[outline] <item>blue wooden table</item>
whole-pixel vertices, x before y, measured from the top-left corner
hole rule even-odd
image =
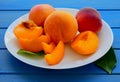
[[[111,82],[116,81],[118,82],[120,79],[120,38],[119,40],[120,34],[120,1],[118,0],[0,0],[0,82],[41,82],[48,82],[46,81],[55,82],[60,82],[64,81],[75,82],[83,82],[81,81],[88,82],[103,82],[107,81]],[[101,69],[99,68],[93,63],[90,64],[85,66],[72,69],[62,70],[55,70],[39,68],[28,65],[18,60],[11,55],[6,48],[5,44],[4,43],[4,35],[6,30],[11,23],[17,18],[21,16],[26,13],[28,13],[31,7],[37,4],[44,4],[42,3],[46,3],[51,5],[55,7],[60,7],[75,8],[79,9],[83,7],[93,7],[97,9],[100,13],[102,18],[111,26],[114,36],[114,40],[113,45],[112,45],[115,51],[117,59],[117,64],[113,71],[112,75],[110,75]]]

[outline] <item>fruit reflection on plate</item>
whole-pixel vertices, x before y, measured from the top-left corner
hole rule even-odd
[[[65,54],[63,60],[58,64],[51,66],[47,65],[44,59],[43,58],[38,60],[34,59],[27,58],[17,54],[16,52],[20,49],[20,47],[14,34],[13,35],[13,31],[14,27],[20,23],[22,22],[20,21],[28,20],[28,14],[26,14],[22,16],[16,20],[10,25],[5,34],[5,39],[4,37],[5,43],[5,44],[8,50],[13,56],[27,64],[38,67],[52,69],[66,69],[70,68],[79,67],[93,62],[102,57],[110,48],[112,44],[113,40],[113,34],[111,30],[109,25],[103,20],[102,19],[102,24],[103,24],[102,28],[98,35],[99,39],[99,46],[96,52],[94,53],[90,56],[86,56],[78,55],[78,53],[77,53],[71,49],[70,45],[69,44],[65,44]],[[66,8],[56,8],[56,10],[62,11],[66,11],[71,13],[74,17],[76,15],[79,10],[78,9]]]

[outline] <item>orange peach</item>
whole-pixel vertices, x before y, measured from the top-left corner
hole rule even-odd
[[[42,42],[42,47],[45,53],[45,54],[49,54],[54,50],[55,46],[56,45],[52,42],[49,44],[45,43],[47,42]]]
[[[38,37],[43,34],[43,28],[42,27],[38,27],[33,21],[25,21],[19,24],[14,28],[14,32],[15,36],[19,39],[19,38],[28,39],[33,39]]]
[[[46,54],[45,57],[46,62],[50,65],[54,65],[57,64],[63,59],[64,55],[64,51],[65,49],[63,41],[59,41],[57,45],[53,51],[49,54]]]
[[[101,30],[102,26],[102,21],[99,13],[96,9],[92,8],[83,8],[79,10],[76,16],[76,17],[78,24],[78,29],[80,32],[87,31],[92,31],[97,33]]]
[[[61,39],[64,43],[71,41],[75,36],[77,32],[78,28],[77,22],[74,16],[68,12],[62,11],[55,11],[49,15],[46,19],[44,25],[44,27],[45,33],[49,34],[51,39],[54,43],[58,43]]]
[[[84,55],[90,55],[95,52],[96,52],[97,48],[98,50],[99,43],[99,39],[95,32],[89,31],[85,31],[77,35],[71,43],[71,45],[72,49],[79,53],[79,54]]]
[[[43,26],[43,24],[48,15],[52,13],[52,12],[56,10],[50,5],[48,4],[37,4],[39,5],[34,5],[36,6],[32,7],[29,13],[29,19],[34,21],[37,25],[42,26]]]
[[[27,50],[33,52],[38,52],[42,50],[43,50],[41,42],[42,44],[42,42],[49,43],[50,41],[50,39],[48,35],[43,35],[39,36],[39,37],[32,40],[28,39],[29,38],[26,39],[22,38],[18,39],[20,45],[22,49]]]
[[[33,52],[38,52],[44,49],[42,49],[42,44],[40,43],[44,42],[49,43],[50,42],[50,38],[48,34],[44,35],[43,34],[43,28],[42,27],[38,27],[34,22],[30,21],[27,21],[23,22],[17,25],[14,29],[14,33],[17,38],[20,45],[22,49],[23,49]]]

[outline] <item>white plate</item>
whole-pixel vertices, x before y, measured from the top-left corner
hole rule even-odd
[[[59,64],[51,66],[47,65],[47,64],[44,59],[44,58],[33,59],[31,58],[20,55],[19,56],[16,52],[20,49],[20,47],[18,43],[16,38],[13,33],[13,30],[16,25],[22,21],[27,20],[28,18],[28,14],[26,14],[22,16],[13,22],[8,28],[5,34],[4,41],[5,39],[5,44],[9,52],[15,57],[23,62],[33,66],[44,68],[53,69],[66,69],[71,68],[80,67],[84,65],[86,65],[95,61],[105,55],[105,54],[110,48],[112,44],[113,40],[113,34],[111,30],[109,25],[103,20],[102,21],[103,25],[102,29],[99,34],[100,43],[99,46],[98,50],[93,54],[90,56],[82,56],[76,53],[71,49],[69,45],[66,45],[65,48],[65,55],[63,59]],[[78,11],[77,9],[65,8],[56,8],[56,9],[61,11],[62,10],[67,11],[74,15],[75,16]]]

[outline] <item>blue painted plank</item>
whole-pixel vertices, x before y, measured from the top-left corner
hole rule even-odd
[[[97,73],[95,72],[101,73],[99,72],[103,73],[107,73],[103,71],[95,66],[93,63],[89,65],[79,68],[66,70],[50,70],[52,69],[49,70],[35,67],[28,65],[20,61],[15,58],[6,50],[0,50],[1,56],[3,57],[0,57],[0,60],[4,62],[0,62],[0,73],[35,73],[48,74],[52,74],[53,72],[56,73],[60,73],[58,74],[65,73],[72,73],[70,74],[75,73]]]
[[[0,11],[0,27],[3,28],[5,27],[6,28],[15,20],[24,14],[28,13],[28,11],[22,11],[24,12],[18,11],[13,12],[15,11],[11,12],[12,11]]]
[[[0,29],[0,48],[5,48],[4,37],[4,36],[6,29]]]
[[[33,74],[51,74],[49,75],[58,74],[66,74],[64,73],[73,74],[107,74],[106,72],[99,68],[93,63],[86,65],[85,66],[71,69],[60,70],[56,70],[46,69],[34,67],[24,63],[20,61],[15,58],[6,50],[0,50],[1,55],[0,53],[1,58],[0,56],[0,61],[3,61],[1,62],[0,63],[0,74],[10,74],[8,73],[17,74],[30,74],[28,73]],[[120,67],[120,50],[115,50],[117,60],[117,64],[113,71],[113,74],[120,74],[120,69],[119,71]]]
[[[49,82],[47,81],[52,82],[119,82],[120,80],[120,75],[87,75],[77,74],[73,74],[71,75],[67,73],[68,74],[56,74],[52,73],[54,74],[47,74],[49,75],[45,74],[37,74],[37,75],[35,74],[31,75],[33,74],[23,75],[8,75],[10,74],[6,75],[0,75],[0,81],[3,82],[10,82],[8,81],[17,82]]]
[[[120,38],[119,40],[120,36],[120,29],[112,29],[114,37],[113,46],[115,48],[120,48]],[[4,42],[4,36],[6,29],[0,29],[0,48],[6,48]]]
[[[120,18],[119,20],[120,16],[120,11],[100,11],[101,17],[101,18],[107,22],[111,27],[119,27],[120,29]]]
[[[0,11],[0,28],[6,28],[15,20],[19,17],[29,12],[30,11]],[[102,19],[103,19],[112,27],[120,27],[120,11],[99,11],[101,15]]]
[[[113,47],[116,48],[120,48],[120,29],[112,29],[113,33],[114,40],[113,41]]]
[[[42,4],[46,3],[51,5],[55,7],[69,7],[74,8],[89,7],[93,7],[99,9],[120,9],[120,1],[118,0],[108,0],[110,1],[106,0],[74,0],[76,1],[72,0],[67,1],[69,0],[59,0],[61,1],[57,0],[10,0],[12,1],[7,0],[3,0],[1,1],[0,2],[0,10],[7,9],[7,10],[12,9],[29,9],[33,6],[37,4]]]

